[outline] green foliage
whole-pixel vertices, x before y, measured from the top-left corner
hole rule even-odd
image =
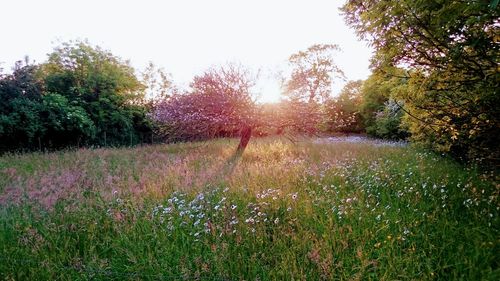
[[[116,145],[137,143],[141,132],[146,133],[147,129],[141,119],[145,119],[146,109],[139,105],[144,102],[143,97],[144,87],[135,76],[133,68],[108,52],[83,42],[65,43],[49,55],[49,60],[43,67],[47,91],[65,96],[69,99],[79,104],[87,113],[95,125],[94,138],[89,139],[89,143],[101,145]],[[137,125],[136,121],[142,123]]]
[[[403,111],[401,109],[401,104],[397,102],[390,98],[384,105],[383,110],[376,112],[375,117],[374,124],[367,129],[368,133],[381,138],[388,139],[404,139],[408,134],[405,127],[402,123],[402,117],[405,116]]]
[[[373,61],[374,68],[382,70],[400,66],[409,70],[404,74],[408,78],[409,90],[398,95],[399,99],[403,99],[409,115],[405,120],[412,134],[414,140],[423,142],[440,151],[448,151],[461,158],[493,161],[497,161],[500,157],[498,146],[500,136],[497,131],[500,126],[498,106],[499,102],[500,76],[498,65],[500,51],[499,36],[499,26],[500,11],[496,6],[496,1],[398,1],[394,0],[374,1],[347,1],[343,8],[347,22],[356,29],[360,36],[369,40],[375,50]]]
[[[63,44],[51,53],[47,62],[40,65],[23,65],[18,63],[12,74],[0,78],[0,130],[1,150],[59,148],[70,146],[93,145],[129,145],[136,144],[151,134],[151,125],[146,116],[147,105],[143,98],[144,94],[144,87],[135,76],[133,68],[108,52],[84,42],[72,42]]]
[[[80,106],[70,104],[67,98],[58,94],[47,93],[43,96],[42,109],[39,114],[44,123],[42,125],[45,129],[45,135],[48,141],[57,142],[59,143],[53,143],[54,146],[59,147],[67,145],[69,143],[73,144],[76,142],[78,147],[82,139],[87,140],[95,137],[95,127],[94,123],[90,118],[86,111]]]
[[[399,95],[406,102],[409,115],[404,120],[412,134],[412,140],[425,144],[439,151],[449,152],[456,157],[468,160],[491,162],[497,161],[499,153],[498,145],[500,141],[498,133],[500,112],[497,106],[500,102],[498,93],[500,79],[495,80],[495,78],[463,84],[458,82],[453,84],[453,90],[449,89],[452,80],[457,78],[450,77],[448,81],[441,81],[444,76],[436,77],[437,73],[428,76],[417,73],[411,73],[410,86],[410,91]],[[422,90],[423,86],[427,90]]]
[[[300,51],[290,56],[289,63],[292,69],[291,75],[283,81],[284,94],[292,100],[298,100],[308,102],[321,102],[330,99],[332,79],[335,77],[343,78],[344,74],[335,63],[333,57],[333,53],[339,50],[338,46],[334,44],[316,44],[304,51]]]
[[[364,123],[365,129],[368,134],[376,137],[392,139],[400,139],[404,138],[408,135],[405,129],[401,124],[401,119],[404,115],[403,108],[403,103],[392,98],[398,93],[407,91],[406,79],[397,77],[392,75],[383,74],[379,72],[375,72],[366,80],[365,80],[361,89],[361,95],[360,114]],[[395,72],[401,72],[399,69]]]
[[[43,121],[39,117],[39,113],[42,108],[41,102],[42,98],[43,81],[39,79],[39,70],[37,66],[29,65],[23,66],[22,62],[17,62],[12,74],[1,77],[0,82],[0,150],[4,150],[10,147],[29,147],[34,145],[36,139],[41,137],[44,133]]]

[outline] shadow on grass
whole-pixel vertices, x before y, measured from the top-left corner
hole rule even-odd
[[[241,149],[237,149],[232,156],[227,159],[220,172],[220,175],[223,179],[227,176],[231,176],[235,168],[240,161],[243,154],[244,150]]]
[[[245,126],[241,131],[241,138],[238,146],[235,152],[226,162],[223,166],[221,171],[219,172],[219,176],[223,179],[227,177],[227,176],[231,176],[236,166],[240,160],[242,155],[246,148],[250,140],[252,133],[252,127],[250,126]]]

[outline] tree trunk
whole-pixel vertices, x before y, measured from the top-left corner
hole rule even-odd
[[[239,154],[243,153],[243,152],[248,144],[249,141],[251,137],[252,131],[252,127],[250,126],[244,126],[241,131],[241,135],[240,142],[238,146],[237,151]]]

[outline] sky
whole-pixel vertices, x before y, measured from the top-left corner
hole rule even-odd
[[[280,88],[274,74],[285,66],[289,56],[314,44],[338,44],[343,50],[335,56],[335,61],[345,73],[348,80],[366,79],[370,73],[369,62],[372,51],[365,42],[359,41],[353,30],[347,27],[338,9],[345,2],[340,0],[170,0],[142,0],[138,1],[118,0],[0,0],[0,21],[2,25],[2,41],[0,45],[0,67],[9,70],[15,62],[27,55],[37,62],[43,62],[54,47],[68,40],[85,39],[110,51],[123,59],[130,60],[131,65],[139,71],[144,69],[149,61],[171,73],[174,83],[185,88],[196,74],[200,74],[207,68],[231,62],[241,63],[256,72],[260,69],[260,78],[255,91],[260,93],[260,102],[276,102],[280,96]],[[336,81],[332,87],[334,95],[339,92],[344,82]]]

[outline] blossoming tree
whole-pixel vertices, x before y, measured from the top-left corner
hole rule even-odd
[[[256,124],[255,102],[251,94],[251,89],[255,83],[255,78],[249,71],[240,65],[234,64],[229,64],[219,68],[211,68],[201,75],[194,77],[190,91],[174,95],[158,103],[151,116],[159,125],[160,134],[170,141],[189,141],[214,138],[215,137],[230,137],[241,134],[241,139],[238,149],[243,150],[250,139],[252,131]]]

